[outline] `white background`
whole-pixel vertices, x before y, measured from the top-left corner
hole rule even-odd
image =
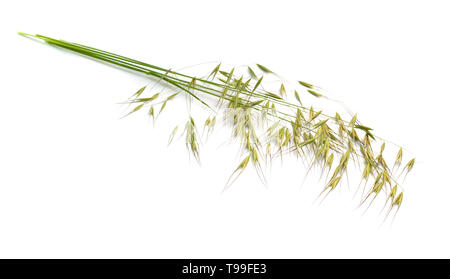
[[[448,124],[450,58],[449,1],[231,1],[73,1],[2,1],[0,5],[1,50],[0,89],[0,258],[402,258],[446,258],[450,257]],[[265,189],[252,171],[247,172],[227,191],[222,193],[223,184],[237,163],[237,146],[216,138],[202,148],[202,167],[189,159],[182,140],[166,148],[170,127],[165,124],[182,111],[169,106],[154,127],[143,113],[120,119],[127,108],[118,104],[147,82],[145,78],[17,36],[16,31],[41,34],[89,45],[166,67],[180,68],[204,62],[219,61],[232,65],[260,63],[278,71],[288,78],[304,80],[321,85],[334,97],[343,101],[380,135],[404,146],[418,161],[406,182],[403,205],[394,223],[381,226],[377,213],[362,214],[350,191],[344,187],[319,206],[312,203],[323,185],[311,179],[301,188],[303,165],[298,162],[275,163],[268,174],[269,186]]]

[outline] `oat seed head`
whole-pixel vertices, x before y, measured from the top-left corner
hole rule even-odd
[[[359,122],[356,115],[341,115],[336,111],[314,110],[312,104],[308,108],[304,102],[309,100],[307,93],[304,101],[300,99],[300,92],[305,91],[315,98],[310,98],[316,106],[329,101],[323,94],[323,90],[307,82],[300,81],[293,87],[268,68],[260,64],[248,65],[242,73],[237,68],[228,68],[221,63],[215,65],[213,69],[204,75],[193,76],[90,47],[44,36],[21,33],[21,35],[43,41],[47,44],[74,52],[137,72],[157,80],[158,84],[164,88],[164,92],[153,92],[153,87],[143,86],[132,95],[127,101],[132,107],[128,115],[147,107],[149,116],[154,120],[165,110],[168,103],[184,96],[192,104],[196,103],[212,113],[204,122],[203,129],[208,135],[213,132],[217,117],[223,120],[225,125],[231,128],[231,135],[240,145],[240,161],[234,169],[226,185],[227,189],[247,168],[250,161],[263,182],[265,181],[262,167],[278,157],[293,154],[307,165],[309,170],[316,168],[327,175],[324,182],[327,197],[343,180],[343,176],[349,177],[349,170],[359,171],[358,179],[373,186],[363,192],[360,204],[363,204],[372,197],[368,206],[382,197],[381,192],[385,193],[385,205],[390,201],[386,216],[390,213],[393,207],[399,208],[402,203],[404,190],[398,180],[403,173],[408,174],[413,168],[416,159],[411,159],[404,165],[399,175],[397,169],[402,163],[405,152],[401,147],[394,158],[394,165],[390,168],[383,156],[388,156],[388,145],[373,133],[373,129]],[[188,116],[182,134],[185,138],[186,147],[196,160],[200,161],[200,143],[196,123],[188,105],[186,112]],[[169,144],[172,142],[178,130],[177,125],[169,136]],[[373,148],[380,148],[378,154],[374,155]],[[154,116],[157,108],[158,115]],[[265,82],[268,75],[269,81]]]

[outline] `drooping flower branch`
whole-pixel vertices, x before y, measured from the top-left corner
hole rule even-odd
[[[212,114],[203,124],[208,133],[212,132],[219,116],[232,125],[232,135],[241,142],[242,160],[228,180],[226,189],[251,163],[263,181],[264,177],[262,166],[264,161],[270,161],[276,156],[291,153],[295,154],[308,165],[308,171],[313,167],[318,167],[325,176],[325,185],[320,195],[326,196],[342,183],[351,162],[360,170],[360,185],[364,184],[361,205],[366,203],[370,206],[375,199],[383,192],[385,197],[386,217],[394,208],[398,211],[403,199],[403,191],[399,182],[413,168],[415,159],[411,159],[403,165],[403,149],[399,148],[392,167],[388,165],[383,154],[386,145],[383,140],[374,135],[372,129],[360,123],[355,114],[347,121],[337,112],[331,115],[304,105],[301,96],[302,91],[315,98],[327,100],[322,89],[304,81],[298,81],[297,88],[290,89],[280,78],[277,90],[269,90],[265,83],[265,77],[278,77],[278,75],[263,65],[258,64],[247,67],[245,74],[238,74],[235,68],[227,69],[220,64],[205,76],[200,77],[192,76],[87,46],[43,36],[18,33],[24,36],[44,41],[48,44],[65,49],[153,77],[173,91],[169,96],[163,96],[159,93],[146,94],[146,86],[140,89],[127,101],[134,106],[130,113],[146,109],[152,118],[163,111],[169,101],[181,94],[210,109]],[[189,152],[199,161],[198,128],[195,119],[190,116],[181,132],[184,135]],[[170,134],[170,142],[178,132],[178,126]],[[379,151],[373,150],[378,142]]]

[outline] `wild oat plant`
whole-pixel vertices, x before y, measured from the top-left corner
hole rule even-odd
[[[346,180],[348,181],[348,171],[350,166],[360,172],[360,182],[356,191],[362,191],[359,207],[367,203],[367,209],[377,197],[384,196],[385,201],[383,209],[387,217],[393,212],[397,213],[403,201],[403,190],[399,181],[404,179],[414,166],[415,158],[402,165],[404,150],[400,147],[391,164],[387,163],[383,154],[386,144],[384,140],[373,134],[373,129],[360,123],[356,115],[350,115],[347,120],[337,112],[329,114],[305,104],[304,99],[315,99],[327,102],[334,102],[326,96],[323,89],[301,80],[292,84],[265,66],[258,64],[246,67],[245,71],[225,67],[219,64],[203,76],[193,76],[181,73],[80,44],[59,40],[44,36],[19,33],[21,35],[39,40],[56,47],[62,48],[105,62],[147,75],[152,78],[152,82],[160,84],[172,92],[166,95],[150,90],[145,86],[141,88],[130,97],[127,103],[133,106],[129,114],[145,109],[152,120],[161,113],[169,102],[179,95],[187,98],[191,102],[204,106],[210,111],[210,115],[203,123],[203,131],[209,134],[213,131],[217,121],[222,121],[232,128],[232,137],[240,141],[242,161],[238,164],[226,183],[225,189],[229,187],[242,173],[250,165],[255,168],[261,180],[265,183],[263,166],[278,157],[293,154],[306,164],[308,173],[313,168],[318,168],[325,185],[318,196],[324,198]],[[169,138],[169,144],[178,133],[183,136],[188,150],[196,160],[200,160],[199,147],[199,123],[190,115],[182,128],[175,127]]]

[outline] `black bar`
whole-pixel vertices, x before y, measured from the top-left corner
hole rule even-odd
[[[122,259],[34,259],[9,259],[0,260],[0,270],[11,269],[18,275],[23,271],[30,271],[34,274],[57,275],[63,276],[68,275],[108,275],[145,278],[203,279],[208,278],[216,279],[225,278],[229,279],[240,278],[254,279],[277,278],[314,278],[326,274],[337,276],[359,275],[363,277],[367,275],[400,278],[404,278],[406,272],[425,272],[428,276],[443,269],[446,275],[450,260],[407,260],[403,259],[395,260],[382,259],[376,260],[341,259],[334,260],[330,259],[321,260],[317,259],[290,260],[260,259],[132,259],[128,260]]]

